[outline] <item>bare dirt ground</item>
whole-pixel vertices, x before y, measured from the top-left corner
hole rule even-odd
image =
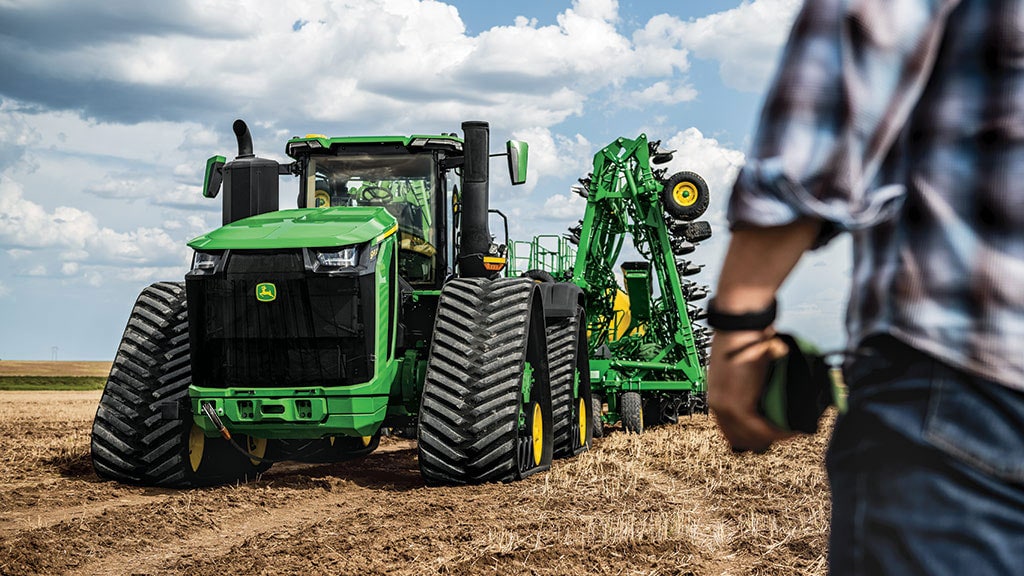
[[[761,456],[730,454],[707,417],[700,416],[638,436],[616,433],[595,441],[594,450],[574,459],[556,462],[552,470],[518,483],[451,488],[426,488],[420,478],[413,441],[386,438],[378,451],[359,461],[330,465],[277,464],[257,482],[216,488],[178,491],[126,486],[99,480],[89,461],[89,435],[98,392],[0,392],[0,574],[192,574],[196,575],[313,574],[582,574],[615,575],[824,574],[829,496],[821,463],[826,434],[794,441]]]

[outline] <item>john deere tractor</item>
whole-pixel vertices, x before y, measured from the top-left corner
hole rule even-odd
[[[254,156],[249,128],[240,120],[234,123],[239,155],[230,162],[216,155],[207,162],[204,196],[213,198],[223,189],[223,226],[189,242],[195,257],[183,281],[155,283],[142,291],[131,313],[95,417],[92,439],[92,460],[99,476],[132,484],[185,487],[251,479],[276,461],[338,462],[373,452],[384,430],[417,437],[421,472],[429,485],[513,481],[548,468],[553,457],[569,457],[589,448],[593,430],[584,297],[576,284],[506,276],[506,243],[491,236],[490,220],[504,217],[489,209],[489,126],[481,122],[464,122],[463,133],[404,137],[295,137],[286,143],[287,165]],[[525,182],[528,146],[510,140],[505,149],[512,184]],[[298,179],[297,208],[279,210],[280,176]]]

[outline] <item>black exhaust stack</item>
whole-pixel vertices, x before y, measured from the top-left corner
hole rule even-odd
[[[239,118],[232,124],[238,146],[238,156],[232,161],[224,165],[223,174],[223,225],[251,216],[279,210],[279,164],[275,161],[254,156],[252,138],[246,123]]]
[[[461,277],[489,277],[495,274],[484,267],[484,257],[490,255],[492,239],[489,229],[489,123],[479,121],[468,121],[461,124],[464,135],[464,155],[465,161],[462,171],[462,183],[460,210],[461,226],[458,264]]]

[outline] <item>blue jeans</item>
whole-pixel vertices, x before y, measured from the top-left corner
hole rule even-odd
[[[958,371],[888,336],[874,337],[864,344],[868,354],[853,361],[844,374],[849,392],[849,411],[838,419],[826,459],[833,500],[829,559],[831,575],[911,574],[972,576],[1024,574],[1024,394],[987,380]]]

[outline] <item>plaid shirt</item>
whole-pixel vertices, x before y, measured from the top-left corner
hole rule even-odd
[[[851,345],[872,334],[886,333],[966,371],[1024,391],[1024,0],[807,0],[797,19],[764,109],[749,161],[737,179],[728,209],[732,228],[779,226],[806,217],[824,222],[819,246],[841,232],[852,232],[855,262],[847,322]]]

